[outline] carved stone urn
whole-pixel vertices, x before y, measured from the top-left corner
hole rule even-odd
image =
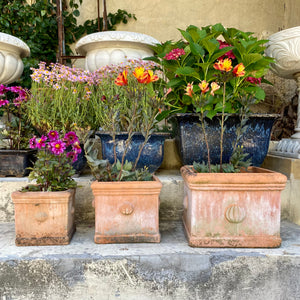
[[[78,54],[86,56],[85,63],[85,70],[94,71],[104,66],[112,64],[117,64],[125,62],[129,59],[139,59],[153,55],[153,50],[149,47],[160,42],[148,35],[134,32],[120,31],[107,31],[103,32],[99,32],[87,35],[78,41],[75,49]]]
[[[298,101],[297,122],[294,135],[292,135],[290,139],[284,139],[279,142],[275,150],[270,152],[272,154],[296,158],[300,158],[300,26],[281,31],[274,34],[269,37],[269,41],[267,44],[266,55],[267,55],[275,59],[275,63],[271,64],[271,70],[277,75],[283,78],[296,80],[298,88]]]
[[[13,82],[17,80],[21,75],[23,71],[24,66],[21,58],[26,57],[30,55],[30,50],[26,43],[21,40],[20,39],[8,34],[0,32],[0,84],[8,84]]]

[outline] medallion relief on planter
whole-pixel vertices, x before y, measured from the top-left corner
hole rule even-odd
[[[238,224],[238,223],[242,223],[246,217],[246,213],[245,209],[237,204],[232,204],[228,206],[225,211],[225,217],[228,222]]]

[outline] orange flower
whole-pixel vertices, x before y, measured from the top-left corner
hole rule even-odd
[[[146,71],[147,76],[146,78],[146,82],[149,83],[154,82],[160,79],[159,78],[157,75],[154,75],[152,70],[147,70],[149,71]]]
[[[212,82],[211,85],[211,90],[210,94],[213,96],[214,96],[214,92],[220,88],[220,87],[216,82]]]
[[[237,77],[241,77],[245,75],[245,65],[244,67],[243,63],[240,63],[234,67],[233,72],[234,76]]]
[[[125,70],[121,73],[120,72],[118,76],[115,80],[115,84],[119,86],[124,86],[128,84],[128,81],[127,76],[128,72],[129,71]]]
[[[188,83],[188,84],[185,90],[186,91],[185,95],[187,95],[191,97],[192,97],[193,93],[193,83]]]
[[[149,72],[145,71],[144,67],[136,67],[132,74],[133,74],[135,78],[136,78],[139,83],[146,83],[147,81],[148,73]]]
[[[204,93],[208,92],[209,88],[209,83],[208,83],[204,80],[200,82],[198,86],[199,86],[202,92],[202,94],[206,94]]]
[[[223,60],[218,60],[218,62],[214,64],[214,68],[217,70],[228,72],[231,71],[232,67],[232,63],[231,59],[227,58]]]

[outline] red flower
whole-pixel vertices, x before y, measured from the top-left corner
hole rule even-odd
[[[234,76],[236,77],[240,77],[244,76],[246,72],[245,71],[245,65],[244,67],[243,63],[240,63],[234,67],[233,72]]]
[[[120,72],[118,76],[115,80],[115,84],[119,86],[124,86],[128,84],[128,81],[127,76],[128,72],[129,71],[125,70],[121,73]]]

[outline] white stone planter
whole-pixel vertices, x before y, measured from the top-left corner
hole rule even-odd
[[[269,37],[269,41],[267,44],[266,55],[270,56],[276,60],[276,63],[271,65],[271,68],[274,73],[281,77],[289,79],[295,79],[295,74],[300,72],[300,26],[281,31],[274,34]]]
[[[0,84],[8,84],[17,80],[21,76],[24,67],[21,58],[26,57],[30,55],[30,50],[28,46],[21,40],[11,35],[0,32]]]
[[[85,63],[85,68],[90,71],[94,71],[105,65],[116,64],[127,61],[127,59],[140,59],[148,56],[152,56],[153,52],[150,46],[160,42],[148,35],[139,33],[123,31],[107,31],[105,32],[99,32],[88,35],[82,38],[77,42],[75,50],[78,54],[86,56]]]

